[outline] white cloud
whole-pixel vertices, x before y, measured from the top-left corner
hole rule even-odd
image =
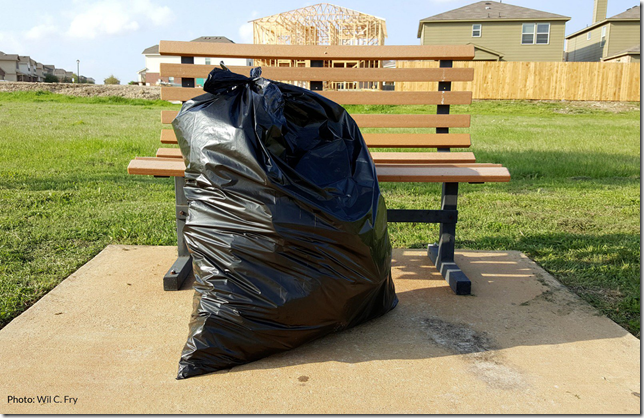
[[[253,24],[250,22],[246,22],[239,27],[238,31],[240,38],[240,43],[253,43]],[[259,12],[254,9],[251,13],[251,18],[248,20],[252,20],[258,18]]]
[[[59,30],[57,26],[53,24],[48,22],[49,23],[44,23],[33,27],[29,30],[25,32],[25,38],[29,40],[34,40],[34,41],[43,39],[48,37],[54,34],[58,33]]]
[[[136,31],[146,26],[161,26],[170,22],[173,17],[172,12],[169,7],[156,5],[152,0],[135,0],[131,1],[119,0],[100,0],[85,6],[83,11],[72,16],[67,35],[74,38],[93,39],[98,36],[111,35],[118,35]]]
[[[243,23],[239,28],[240,43],[253,43],[253,24],[251,23]]]
[[[1,51],[10,54],[15,54],[17,53],[24,54],[25,48],[20,36],[13,32],[0,32],[0,46],[2,47]]]

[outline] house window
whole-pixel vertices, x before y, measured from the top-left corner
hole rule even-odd
[[[211,65],[211,58],[205,58],[205,65]]]
[[[472,37],[481,37],[481,24],[473,24],[472,27]]]
[[[534,30],[535,24],[533,23],[524,23],[523,25],[523,29],[521,32],[521,44],[525,45],[534,43]]]
[[[550,24],[548,23],[539,23],[541,24],[537,24],[536,43],[539,44],[548,44],[549,42],[549,34]]]
[[[522,25],[522,34],[521,43],[525,45],[532,44],[549,44],[549,37],[550,23],[526,23]]]
[[[607,27],[605,26],[603,27],[602,28],[601,33],[600,46],[603,47],[606,41],[605,39],[606,37],[606,31]]]
[[[587,40],[590,40],[591,38],[591,32],[589,32],[591,31],[587,32]]]

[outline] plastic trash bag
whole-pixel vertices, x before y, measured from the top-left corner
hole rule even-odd
[[[186,165],[185,192],[190,207],[183,234],[193,259],[196,289],[188,339],[179,364],[178,380],[239,365],[290,349],[328,334],[349,328],[384,314],[396,306],[397,300],[391,275],[391,247],[387,231],[386,208],[377,180],[375,167],[357,125],[341,106],[309,90],[261,78],[261,69],[255,68],[250,78],[220,69],[213,69],[204,86],[207,93],[185,103],[173,124]]]

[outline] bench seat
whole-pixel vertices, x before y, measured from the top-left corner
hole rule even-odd
[[[375,163],[379,181],[386,182],[466,182],[474,183],[495,182],[508,182],[510,178],[509,170],[499,164],[478,164],[474,163],[454,164],[446,164],[442,163],[430,164],[403,165]],[[184,177],[185,165],[183,159],[177,158],[151,157],[137,157],[129,163],[127,170],[129,174],[150,175],[161,177]]]

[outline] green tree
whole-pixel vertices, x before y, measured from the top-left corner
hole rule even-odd
[[[52,74],[46,74],[44,78],[44,82],[49,83],[58,83],[59,81],[58,77]]]
[[[120,80],[115,77],[114,75],[110,75],[108,78],[104,79],[104,84],[108,85],[106,84],[118,85],[120,84]]]

